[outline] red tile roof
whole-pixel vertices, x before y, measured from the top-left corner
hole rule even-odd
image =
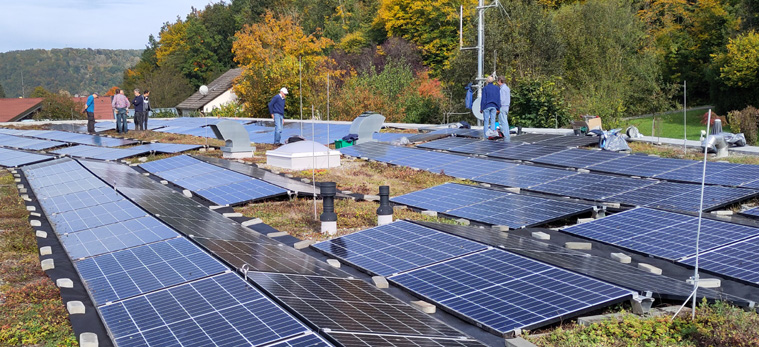
[[[42,98],[0,98],[0,122],[18,121],[22,118],[37,110],[41,107]]]
[[[103,120],[105,119],[112,120],[114,119],[111,103],[111,96],[99,96],[95,101],[95,120]],[[84,97],[72,97],[72,100],[81,104],[82,108],[86,101],[88,96]],[[81,108],[80,109],[77,111],[81,111]]]

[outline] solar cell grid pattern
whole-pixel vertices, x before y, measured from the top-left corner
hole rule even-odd
[[[485,326],[491,330],[503,334],[518,328],[527,329],[547,324],[579,313],[584,310],[601,307],[629,296],[631,292],[625,289],[497,249],[491,249],[391,277],[391,281],[469,320]]]
[[[574,147],[578,147],[597,146],[599,143],[599,138],[595,136],[580,136],[564,135],[560,135],[552,138],[547,138],[542,140],[534,141],[534,143],[545,145],[560,146]]]
[[[609,197],[640,188],[649,186],[658,183],[654,180],[639,179],[593,174],[578,174],[530,187],[531,190],[541,192],[589,200],[606,201],[615,200]]]
[[[593,208],[588,205],[568,201],[554,200],[544,198],[514,194],[507,195],[487,201],[465,206],[445,212],[450,215],[493,225],[504,225],[514,229],[538,225],[590,211]]]
[[[626,155],[610,151],[587,150],[581,149],[567,149],[567,150],[539,157],[532,160],[537,163],[576,168],[584,168],[593,165],[602,163],[610,160],[619,158]]]
[[[42,161],[53,159],[52,156],[38,154],[2,148],[0,148],[0,165],[6,167],[14,167],[26,165]]]
[[[104,185],[99,188],[90,189],[68,194],[60,195],[54,197],[44,198],[39,200],[40,204],[47,213],[52,214],[65,212],[94,206],[106,203],[118,201],[125,199],[111,188]]]
[[[422,209],[444,212],[469,204],[473,204],[489,200],[507,195],[508,193],[475,187],[473,186],[450,183],[447,183],[437,186],[399,196],[393,197],[389,200],[396,203],[412,206]]]
[[[64,148],[54,151],[53,153],[78,157],[89,158],[104,160],[116,160],[139,155],[149,152],[147,150],[114,148],[97,147],[84,145],[78,145]]]
[[[718,162],[707,162],[705,174],[705,183],[710,184],[720,184],[732,186],[744,183],[743,180],[751,180],[751,178],[745,178],[741,180],[725,174],[732,169],[741,168],[743,164],[738,164]],[[664,179],[668,180],[686,182],[701,183],[702,177],[704,173],[703,162],[689,161],[693,164],[682,168],[657,175],[656,178]],[[732,171],[735,173],[741,171]]]
[[[451,347],[463,347],[484,346],[478,341],[470,339],[459,339],[435,338],[408,336],[401,336],[385,334],[365,334],[337,332],[330,332],[326,334],[336,340],[343,346],[350,347],[387,346],[402,346]]]
[[[417,310],[409,310],[405,303],[361,280],[331,277],[295,275],[271,273],[249,273],[249,278],[261,287],[263,291],[283,302],[321,330],[329,329],[335,331],[439,337],[463,338],[465,334]]]
[[[526,133],[524,134],[511,136],[510,139],[513,142],[533,143],[546,140],[557,138],[563,135],[548,134]]]
[[[424,151],[414,150],[420,152],[412,156],[405,157],[395,160],[390,160],[389,163],[396,165],[410,167],[425,170],[429,170],[440,166],[453,164],[461,162],[467,158],[463,156],[448,153],[444,153],[429,151]]]
[[[528,188],[548,182],[567,177],[571,177],[578,174],[576,172],[558,169],[540,167],[528,165],[515,165],[517,166],[508,167],[501,170],[470,178],[475,181],[511,187]]]
[[[48,218],[58,234],[65,234],[119,222],[125,221],[131,219],[142,217],[148,214],[132,203],[126,200],[119,200],[121,201],[112,202],[85,208],[65,212],[48,216]]]
[[[644,208],[637,208],[602,218],[594,221],[573,226],[562,229],[566,232],[591,239],[615,245],[642,253],[667,259],[676,260],[688,257],[695,254],[695,244],[698,225],[698,217]],[[751,227],[703,218],[701,227],[700,250],[705,251],[755,236],[759,234],[759,228]]]
[[[54,140],[71,143],[107,147],[115,147],[133,144],[137,143],[136,141],[124,139],[104,137],[96,135],[71,133],[67,132],[52,130],[54,131],[48,131],[37,133],[26,133],[25,136],[30,136],[50,140]]]
[[[65,145],[63,142],[43,140],[27,138],[17,136],[2,134],[0,137],[0,143],[3,147],[7,147],[31,150],[43,150],[60,146]]]
[[[106,187],[104,183],[96,178],[91,176],[77,180],[71,180],[47,186],[42,189],[35,189],[35,193],[38,199],[45,199],[85,191]],[[36,185],[32,187],[38,188]]]
[[[726,246],[715,250],[700,254],[699,259],[699,268],[717,274],[737,279],[754,284],[759,284],[759,261],[756,256],[759,251],[759,238],[755,237]],[[695,256],[690,257],[680,262],[688,265],[695,266]]]
[[[753,208],[739,212],[741,214],[754,217],[759,217],[759,207],[755,207]]]
[[[522,145],[522,143],[517,143],[500,141],[484,140],[478,140],[467,144],[455,147],[450,151],[461,153],[484,155],[503,149],[516,147]]]
[[[342,276],[346,274],[311,256],[280,243],[250,242],[212,239],[200,237],[194,237],[195,241],[235,268],[240,268],[244,265],[248,265],[250,271],[271,272],[295,274],[329,276]]]
[[[465,179],[473,179],[496,172],[507,169],[516,169],[517,164],[499,161],[476,158],[457,156],[461,159],[446,163],[440,166],[434,166],[428,170],[432,172]]]
[[[186,156],[182,155],[140,165],[142,168],[184,188],[192,191],[211,202],[221,205],[228,205],[278,195],[287,194],[286,190],[263,181]]]
[[[260,345],[304,334],[308,329],[234,273],[226,273],[140,296],[98,308],[115,341],[118,346],[171,346],[175,345],[190,346],[239,346]]]
[[[322,252],[336,257],[354,265],[370,273],[385,276],[409,270],[476,251],[485,249],[486,246],[409,222],[404,221],[397,222],[369,229],[315,244],[311,246]]]
[[[448,137],[446,138],[440,139],[417,145],[417,147],[427,149],[451,150],[457,147],[482,141],[478,139],[457,137]]]
[[[223,272],[227,270],[225,266],[185,238],[175,238],[145,245],[75,261],[76,266],[96,305],[101,305],[139,295]]]
[[[526,145],[517,146],[495,151],[488,154],[488,156],[505,159],[516,160],[523,160],[527,161],[550,154],[567,150],[566,147],[549,146],[525,144]]]
[[[85,230],[78,232],[59,236],[60,240],[66,249],[71,259],[78,259],[106,253],[172,238],[180,235],[153,217],[146,216],[138,218]]]
[[[301,336],[297,337],[271,345],[271,347],[313,347],[332,346],[318,335],[314,333]]]
[[[158,153],[178,153],[200,148],[203,146],[199,145],[185,144],[163,143],[152,143],[128,148],[134,150],[144,151],[146,152],[150,151]]]
[[[609,199],[630,205],[681,211],[690,211],[697,212],[700,206],[701,192],[700,184],[665,182],[643,187],[613,196]],[[749,189],[715,186],[705,186],[703,209],[707,211],[750,198],[759,192]]]

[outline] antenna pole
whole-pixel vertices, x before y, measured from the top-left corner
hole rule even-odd
[[[687,120],[686,122],[687,116],[687,106],[686,108],[687,96],[686,82],[684,79],[683,88],[683,93],[684,93],[683,97],[684,101],[683,106],[683,110],[684,132],[684,155],[687,155]]]
[[[301,61],[302,57],[299,57],[299,86],[300,108],[300,126],[301,130],[300,132],[300,136],[303,137],[303,116],[302,87],[302,63]]]

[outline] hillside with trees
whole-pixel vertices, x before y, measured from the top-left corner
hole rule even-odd
[[[22,77],[25,95],[27,98],[36,87],[42,87],[46,90],[56,93],[71,95],[84,95],[94,92],[99,92],[103,93],[113,86],[122,83],[123,71],[127,68],[135,65],[140,59],[141,50],[74,49],[70,48],[46,50],[37,49],[0,53],[0,84],[3,88],[6,97],[22,97]]]
[[[241,66],[245,69],[236,89],[245,116],[266,116],[266,102],[283,85],[292,91],[287,103],[290,118],[297,114],[301,94],[306,115],[313,106],[317,116],[326,117],[328,92],[331,119],[350,120],[365,109],[381,112],[392,122],[441,122],[446,114],[455,115],[449,119],[474,121],[474,117],[463,115],[466,84],[476,82],[476,51],[458,49],[459,6],[464,5],[464,46],[476,44],[475,0],[331,0],[316,2],[300,0],[277,0],[270,2],[231,0],[192,10],[185,18],[165,23],[157,37],[150,37],[139,63],[124,72],[124,86],[157,89],[170,85],[176,93],[163,97],[162,104],[175,104],[231,67]],[[511,119],[518,126],[563,126],[584,114],[600,115],[611,127],[624,117],[673,109],[683,103],[683,81],[687,82],[688,105],[714,104],[720,114],[759,104],[759,33],[759,7],[756,0],[502,0],[497,8],[488,9],[485,16],[485,71],[506,77],[512,90]]]

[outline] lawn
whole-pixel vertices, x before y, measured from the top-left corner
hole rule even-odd
[[[661,124],[659,130],[656,130],[654,136],[670,138],[682,139],[684,134],[683,129],[683,112],[680,110],[656,115],[643,118],[632,119],[622,122],[624,125],[623,130],[632,125],[637,127],[641,134],[648,136],[652,136],[652,122],[655,117],[657,120],[657,124]],[[706,126],[701,123],[702,116],[707,110],[701,109],[687,111],[686,115],[687,127],[687,140],[699,140],[701,130],[706,130]]]

